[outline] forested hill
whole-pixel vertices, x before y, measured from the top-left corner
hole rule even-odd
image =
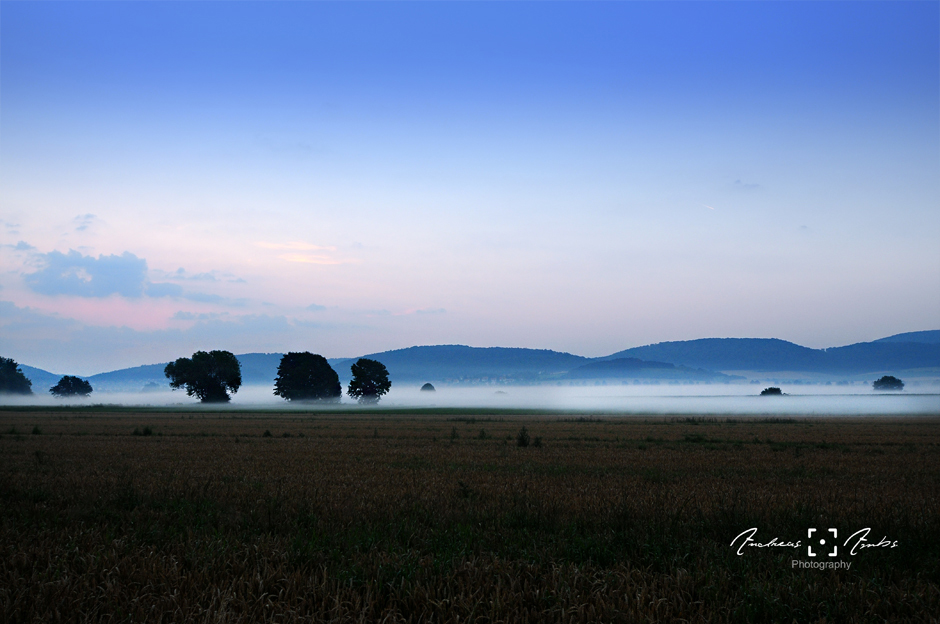
[[[713,373],[735,371],[852,374],[875,373],[890,374],[918,369],[940,373],[940,330],[900,334],[870,342],[826,349],[812,349],[779,339],[733,338],[715,338],[661,343],[624,350],[602,358],[589,358],[552,350],[496,347],[482,348],[459,345],[418,346],[362,356],[380,361],[388,368],[392,381],[462,383],[496,382],[516,383],[597,378],[673,378],[693,381],[726,379]],[[169,388],[163,373],[166,362],[112,371],[87,377],[94,388],[103,391],[133,391]],[[236,356],[241,363],[243,384],[273,385],[282,353],[249,353]],[[35,392],[45,392],[61,376],[20,363],[21,368],[31,381]],[[329,361],[345,386],[350,376],[350,366],[357,358],[334,358]],[[592,364],[611,360],[622,360],[615,364]],[[662,363],[673,365],[674,369],[663,368]],[[642,366],[630,358],[644,361]]]
[[[47,392],[49,388],[55,385],[62,376],[37,368],[26,365],[19,364],[20,369],[23,373],[32,383],[32,390],[34,393],[39,392]]]
[[[94,388],[102,390],[134,391],[144,389],[149,384],[154,384],[161,388],[168,388],[168,381],[164,374],[164,369],[167,363],[158,363],[113,371],[94,375],[87,378]],[[278,353],[250,353],[236,356],[241,366],[242,383],[246,385],[253,384],[273,384],[282,354]]]
[[[940,344],[940,330],[930,330],[926,331],[911,332],[899,334],[873,341],[877,343],[888,342],[899,343],[897,342],[935,344]]]
[[[419,346],[362,356],[380,361],[389,369],[391,380],[464,381],[509,377],[518,381],[532,381],[564,373],[590,361],[591,359],[567,353],[537,349],[491,347],[482,348],[459,345],[439,345],[435,346]],[[356,359],[329,361],[341,376],[348,375],[348,368]]]
[[[837,373],[855,373],[940,367],[940,342],[918,342],[897,340],[902,336],[929,339],[940,332],[916,332],[878,341],[824,349],[812,349],[778,339],[716,338],[661,343],[624,350],[602,359],[631,357],[717,371],[783,371]]]

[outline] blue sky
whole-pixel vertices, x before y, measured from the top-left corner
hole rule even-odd
[[[818,348],[940,326],[940,11],[936,2],[744,3],[3,3],[0,7],[0,288],[2,353],[30,365],[83,374],[188,355],[200,347],[250,351],[310,350],[329,356],[348,356],[418,344],[454,343],[548,348],[595,356],[651,342],[717,336],[779,337]]]

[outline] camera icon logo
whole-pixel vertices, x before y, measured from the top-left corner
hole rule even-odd
[[[828,532],[832,534],[832,539],[833,543],[832,547],[832,551],[828,553],[828,557],[836,557],[838,553],[838,547],[835,541],[837,537],[837,528],[829,528]],[[807,547],[809,557],[815,557],[818,555],[813,550],[811,542]],[[808,537],[811,541],[814,533],[818,530],[815,528],[808,528]],[[819,546],[826,546],[826,538],[822,537],[818,539]]]

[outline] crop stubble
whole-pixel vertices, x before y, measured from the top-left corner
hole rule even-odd
[[[0,411],[0,613],[5,621],[480,621],[818,621],[936,621],[940,608],[940,419],[932,417],[877,419],[658,418],[444,414],[177,412]],[[749,527],[758,527],[757,539],[803,540],[809,526],[852,531],[871,526],[871,538],[898,540],[898,549],[872,549],[840,558],[852,563],[851,570],[793,570],[791,559],[807,560],[805,549],[749,548],[738,557],[728,543]],[[543,445],[519,449],[514,439],[522,425]]]

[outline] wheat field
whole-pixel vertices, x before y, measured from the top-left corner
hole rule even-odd
[[[7,408],[0,410],[0,617],[5,622],[688,622],[939,621],[940,588],[940,418],[717,418],[596,416],[459,410],[290,412]],[[807,529],[838,527],[840,538],[868,527],[872,544],[884,536],[898,547],[874,547],[838,556],[850,569],[794,569],[793,560],[807,561]],[[740,557],[730,542],[753,526],[758,540],[801,540],[801,547],[744,548]],[[530,444],[518,446],[523,426]]]

